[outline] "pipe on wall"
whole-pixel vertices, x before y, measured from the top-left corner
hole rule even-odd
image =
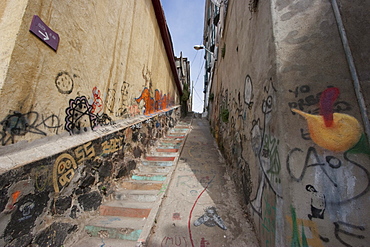
[[[348,41],[345,29],[343,23],[338,5],[336,0],[331,0],[331,2],[335,17],[337,25],[340,35],[348,64],[353,81],[353,85],[355,90],[355,92],[359,106],[368,141],[370,144],[370,123],[367,114],[366,106],[365,101],[363,95],[361,91],[361,87],[357,73],[354,61],[350,47]]]

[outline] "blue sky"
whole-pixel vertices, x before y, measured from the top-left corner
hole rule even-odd
[[[193,112],[203,112],[203,104],[204,96],[203,92],[204,88],[204,50],[196,51],[192,46],[203,43],[203,36],[204,14],[205,4],[204,0],[161,0],[162,6],[164,10],[167,23],[171,35],[174,48],[175,56],[179,57],[182,50],[183,57],[187,57],[190,62],[191,70],[191,79],[194,83],[193,104]]]

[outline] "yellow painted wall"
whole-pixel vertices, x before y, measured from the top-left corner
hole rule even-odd
[[[28,2],[16,38],[9,65],[4,67],[8,73],[2,82],[0,101],[3,109],[0,113],[0,120],[3,127],[1,144],[6,145],[24,140],[30,141],[48,136],[70,132],[74,134],[83,132],[102,125],[120,121],[121,119],[160,110],[160,106],[150,111],[147,106],[164,102],[166,106],[177,104],[178,96],[174,80],[151,1],[114,0],[94,1],[89,0],[73,1],[34,0]],[[29,31],[33,15],[38,15],[48,27],[59,34],[60,41],[57,53]],[[147,104],[144,99],[134,100],[141,96],[143,92],[149,92],[153,102]],[[155,98],[155,90],[159,90],[159,97]],[[9,9],[5,8],[3,19]],[[0,3],[0,14],[4,6]],[[67,114],[77,114],[75,117]],[[81,127],[78,132],[77,125]]]

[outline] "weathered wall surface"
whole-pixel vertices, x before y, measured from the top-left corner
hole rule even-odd
[[[27,2],[27,0],[17,1],[5,0],[0,2],[0,28],[2,31],[0,38],[0,87],[1,89],[5,80],[7,72],[8,67],[10,62],[11,54],[15,44],[16,36],[18,32]]]
[[[0,77],[1,93],[0,102],[3,109],[0,114],[1,126],[1,145],[7,145],[21,141],[30,141],[52,135],[67,133],[75,134],[87,131],[97,127],[142,114],[151,114],[179,102],[179,98],[151,0],[139,1],[68,1],[36,0],[16,4],[11,1],[1,4],[2,19],[1,24],[11,31],[7,38],[14,48],[10,44],[0,49],[5,49],[1,56],[8,59],[8,64],[1,65],[1,73],[8,73]],[[59,49],[55,52],[29,31],[33,15],[38,15],[48,27],[60,35]],[[18,22],[8,23],[16,17]]]
[[[84,230],[83,221],[99,214],[97,210],[103,201],[114,191],[115,185],[119,178],[130,175],[131,171],[135,169],[140,159],[157,140],[165,135],[168,130],[176,124],[180,115],[180,108],[151,116],[136,118],[134,124],[108,126],[101,128],[93,133],[80,135],[86,137],[87,141],[78,143],[73,136],[65,138],[63,143],[74,142],[75,146],[69,145],[71,148],[65,150],[10,170],[0,175],[0,246],[28,246],[35,243],[39,246],[61,246],[65,243],[71,244],[77,240],[78,233]],[[34,152],[48,152],[48,147],[33,149]],[[51,148],[58,144],[49,144]]]
[[[224,34],[219,47],[225,51],[219,53],[211,93],[214,97],[210,102],[210,119],[213,132],[226,158],[230,164],[233,177],[243,192],[261,241],[261,246],[366,246],[369,236],[369,213],[366,208],[369,201],[369,151],[363,129],[361,116],[346,59],[330,1],[256,1],[257,9],[251,9],[244,1],[234,0],[229,2]],[[355,61],[359,67],[360,81],[364,84],[367,80],[368,47],[363,47],[364,39],[369,40],[369,34],[364,35],[369,19],[362,9],[369,4],[362,1],[343,3],[342,14],[354,52]],[[363,95],[369,95],[368,87],[363,87]],[[360,33],[364,36],[357,42]]]
[[[156,16],[152,1],[148,0],[138,1],[81,1],[26,0],[22,1],[1,1],[0,6],[0,28],[2,32],[0,39],[0,102],[2,109],[0,116],[0,138],[2,147],[0,153],[0,246],[61,246],[66,242],[72,243],[78,232],[83,230],[80,219],[93,217],[104,198],[112,192],[117,179],[129,175],[151,146],[175,124],[180,116],[179,95]],[[56,52],[28,30],[34,15],[39,16],[44,23],[59,35],[60,41]]]

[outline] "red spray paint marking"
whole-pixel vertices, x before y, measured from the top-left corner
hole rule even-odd
[[[12,200],[11,204],[8,204],[7,207],[8,209],[12,209],[14,208],[14,204],[18,201],[17,200],[21,194],[21,191],[16,191],[12,193],[11,198],[12,196]]]
[[[324,119],[325,124],[326,128],[332,126],[333,122],[333,106],[335,101],[338,97],[340,92],[338,88],[334,87],[330,88],[329,88],[322,92],[320,99],[320,115],[322,115]]]
[[[193,211],[199,199],[202,195],[207,189],[208,187],[211,183],[215,177],[214,175],[213,177],[208,183],[201,193],[199,194],[192,207],[189,214],[188,221],[188,230],[191,243],[191,246],[194,247],[194,244],[192,236],[191,227],[191,220]]]

